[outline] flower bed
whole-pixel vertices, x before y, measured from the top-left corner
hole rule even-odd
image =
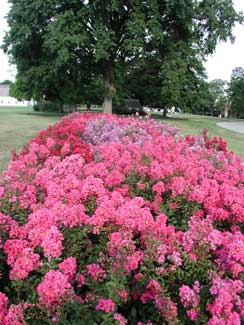
[[[244,319],[244,166],[241,160],[226,150],[225,143],[220,139],[209,139],[206,133],[197,137],[182,137],[177,129],[146,119],[75,113],[65,118],[58,124],[41,133],[18,154],[14,155],[0,182],[0,324],[8,325],[23,324],[113,324],[210,324],[240,324]]]

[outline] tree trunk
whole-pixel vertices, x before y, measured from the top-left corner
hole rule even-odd
[[[59,114],[60,113],[64,113],[65,112],[64,109],[64,104],[60,104]]]
[[[107,95],[104,98],[104,107],[103,112],[105,113],[112,114],[112,97]]]
[[[87,111],[91,111],[91,104],[87,104],[86,107],[87,105]]]
[[[112,106],[113,98],[115,91],[115,89],[113,81],[113,69],[112,64],[108,64],[104,78],[105,90],[104,103],[104,107],[103,112],[105,113],[112,114]]]
[[[163,114],[163,118],[167,118],[167,109],[168,108],[164,107]]]
[[[231,98],[229,98],[225,107],[224,112],[224,117],[227,118],[229,117],[229,113],[231,105]]]

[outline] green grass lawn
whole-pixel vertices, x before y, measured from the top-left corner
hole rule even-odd
[[[241,121],[234,119],[227,119],[214,117],[195,115],[175,115],[166,119],[156,119],[171,125],[180,128],[182,133],[185,135],[196,135],[200,133],[204,128],[208,129],[210,137],[222,137],[228,144],[227,146],[228,150],[235,152],[238,155],[244,157],[244,134],[242,134],[227,130],[223,128],[217,126],[216,123],[221,122]]]
[[[52,114],[48,113],[44,114],[33,113],[29,113],[27,108],[6,107],[0,107],[0,175],[6,167],[11,156],[11,150],[15,149],[17,151],[32,138],[42,129],[46,129],[48,125],[54,124],[61,118],[60,114]]]
[[[48,125],[54,124],[59,121],[62,115],[53,113],[30,113],[27,108],[0,108],[0,175],[6,167],[11,155],[11,150],[15,149],[17,151],[32,138],[42,129],[46,129]],[[169,117],[168,119],[156,118],[158,120],[180,128],[183,134],[188,135],[196,135],[200,133],[202,129],[207,128],[211,137],[216,136],[222,136],[228,143],[228,149],[233,151],[238,155],[244,157],[244,135],[229,131],[215,125],[218,122],[227,120],[218,118],[189,115],[176,115],[173,117]],[[233,119],[226,121],[234,121]]]

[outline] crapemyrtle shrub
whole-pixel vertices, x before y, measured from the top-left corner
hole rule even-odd
[[[149,119],[120,117],[98,114],[81,114],[75,113],[65,118],[59,123],[38,134],[19,154],[15,154],[0,181],[0,325],[41,324],[130,324],[134,325],[167,324],[242,324],[244,320],[244,166],[242,160],[226,150],[226,145],[222,139],[210,139],[205,131],[197,137],[183,137],[178,130]]]

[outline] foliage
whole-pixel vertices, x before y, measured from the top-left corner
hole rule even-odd
[[[209,139],[206,132],[201,136],[183,138],[176,129],[150,120],[138,118],[120,118],[108,115],[75,113],[37,136],[19,154],[14,156],[3,176],[0,185],[1,211],[0,218],[1,236],[0,259],[1,272],[0,293],[0,324],[8,325],[33,324],[76,324],[80,322],[88,324],[178,324],[205,323],[212,325],[217,323],[240,324],[244,319],[244,285],[243,281],[244,263],[243,213],[244,209],[244,169],[242,161],[226,150],[226,144],[220,139]]]
[[[210,82],[209,88],[210,94],[210,99],[212,103],[212,107],[213,111],[212,115],[218,116],[217,115],[221,114],[223,115],[225,107],[227,104],[227,97],[228,99],[227,90],[227,86],[228,86],[226,82],[220,79],[218,79]]]
[[[244,118],[244,69],[240,67],[236,68],[232,71],[230,86],[229,90],[230,94],[231,102],[231,113],[235,116],[240,118]]]
[[[195,96],[195,100],[192,104],[193,108],[191,111],[196,114],[215,116],[224,115],[229,96],[229,86],[227,82],[220,79],[216,79],[209,82],[202,80],[198,88],[198,97]]]
[[[51,112],[61,112],[63,111],[63,107],[62,103],[59,103],[44,101],[40,102],[38,102],[38,103],[34,105],[34,110],[40,112],[46,111]]]
[[[94,101],[99,100],[102,92],[112,112],[112,98],[116,98],[118,92],[127,93],[127,88],[120,88],[125,78],[139,58],[143,60],[138,65],[151,63],[148,57],[156,55],[161,64],[159,69],[163,71],[163,82],[161,91],[165,100],[164,105],[171,105],[180,102],[183,84],[187,80],[187,88],[185,94],[192,93],[195,97],[196,87],[192,85],[197,82],[202,62],[206,55],[213,52],[218,41],[232,37],[231,31],[234,24],[242,19],[240,15],[236,13],[231,0],[210,1],[180,0],[175,1],[161,0],[150,1],[106,0],[80,1],[76,0],[68,1],[10,0],[11,8],[8,17],[10,30],[6,35],[3,48],[11,56],[12,62],[16,64],[18,70],[15,91],[18,98],[56,100],[74,104],[79,103],[86,103],[95,94]],[[171,93],[174,88],[175,92]]]
[[[13,82],[9,80],[5,80],[2,82],[0,82],[0,85],[11,85],[12,83]]]

